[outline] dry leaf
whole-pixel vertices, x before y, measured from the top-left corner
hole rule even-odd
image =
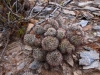
[[[35,24],[37,21],[38,23],[38,20],[32,19],[30,19],[30,23]]]

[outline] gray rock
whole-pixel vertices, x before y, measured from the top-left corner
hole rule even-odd
[[[91,59],[96,60],[94,59],[99,59],[99,53],[95,52],[97,51],[90,50],[92,51],[84,51],[80,53],[80,56],[83,57],[89,57]]]
[[[96,35],[98,37],[100,37],[100,32],[97,32]]]
[[[79,65],[91,65],[94,61],[99,59],[99,53],[95,52],[97,51],[90,50],[92,51],[84,51],[80,53],[81,60],[80,58],[79,63]]]
[[[86,26],[88,23],[88,21],[86,20],[81,20],[81,22],[80,23],[82,27]]]
[[[35,6],[33,10],[33,13],[37,13],[41,11],[43,8],[44,7],[39,6]]]
[[[94,61],[88,58],[90,57],[83,57],[83,58],[79,60],[79,65],[90,65],[92,61],[93,62]]]
[[[83,66],[83,69],[89,69],[96,68],[96,70],[99,66],[99,60],[95,61],[90,65],[88,66]]]
[[[17,69],[18,71],[23,69],[25,67],[26,63],[24,62],[23,62],[19,65],[18,65]]]
[[[100,26],[93,26],[92,30],[93,28],[93,30],[100,31]]]
[[[39,61],[35,60],[29,65],[29,68],[34,70],[39,69],[41,65]]]

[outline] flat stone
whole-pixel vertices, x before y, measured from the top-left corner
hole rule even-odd
[[[99,59],[99,53],[95,52],[97,51],[90,50],[92,51],[84,51],[80,53],[80,56],[83,57],[89,57],[91,59]]]
[[[82,27],[85,27],[88,23],[88,21],[86,20],[81,20],[80,24],[81,24]]]
[[[86,6],[82,9],[93,11],[100,11],[100,9],[98,8],[93,7],[89,6]]]
[[[35,6],[33,10],[34,13],[37,13],[39,12],[44,8],[40,6]]]
[[[66,14],[76,15],[74,11],[65,10],[64,8],[63,12]]]
[[[93,28],[93,30],[100,31],[100,26],[93,26],[92,30]]]
[[[82,6],[80,7],[88,5],[94,2],[92,1],[87,1],[85,2],[80,2],[79,1],[78,6]]]
[[[100,37],[100,32],[97,32],[96,35],[98,37]]]
[[[99,66],[99,60],[95,61],[90,65],[88,66],[83,66],[83,69],[89,69],[96,68],[96,70]]]
[[[99,53],[95,52],[97,51],[89,50],[91,51],[84,51],[80,53],[81,60],[80,58],[79,61],[79,65],[87,65],[85,66],[90,65],[96,60],[99,60]]]
[[[90,65],[92,61],[93,62],[94,61],[88,58],[90,57],[83,57],[83,58],[79,60],[79,65]]]
[[[18,71],[23,69],[25,67],[26,63],[24,62],[22,62],[17,68]]]

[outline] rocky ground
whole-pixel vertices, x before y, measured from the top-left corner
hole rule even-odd
[[[13,42],[9,43],[5,52],[3,58],[0,62],[0,75],[100,75],[100,1],[98,0],[73,0],[72,2],[63,9],[61,14],[55,18],[47,18],[47,19],[44,23],[37,25],[33,24],[36,22],[38,22],[45,19],[41,19],[37,20],[31,19],[26,31],[26,33],[23,39],[24,42],[20,41],[17,37],[16,41],[11,41]],[[27,35],[27,33],[33,26],[33,28]],[[53,15],[58,15],[58,11],[57,10],[56,14]],[[2,52],[2,48],[0,48],[0,53]],[[36,7],[36,9],[40,9],[40,7]],[[30,0],[30,3],[35,3]],[[48,14],[45,16],[48,17]],[[39,17],[41,16],[40,14]],[[44,16],[43,14],[42,17]],[[61,31],[61,36],[60,34]]]

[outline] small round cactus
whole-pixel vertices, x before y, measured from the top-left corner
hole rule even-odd
[[[33,45],[36,38],[35,35],[31,34],[25,34],[24,39],[25,44],[32,46]]]
[[[44,36],[55,36],[56,34],[56,29],[54,28],[48,28],[47,32],[44,33]]]
[[[73,36],[69,38],[69,40],[73,45],[78,46],[82,45],[84,41],[82,36],[77,35],[73,35]]]
[[[60,28],[59,27],[59,25],[57,21],[53,19],[48,19],[48,22],[51,26],[52,24],[52,28],[53,27],[56,29]]]
[[[43,49],[37,48],[35,49],[33,49],[33,58],[36,60],[40,61],[44,61],[45,59],[46,54],[45,51],[41,50]]]
[[[63,39],[65,37],[66,33],[66,31],[64,29],[60,28],[57,30],[57,38],[59,39]]]
[[[56,37],[48,36],[46,37],[42,40],[42,47],[44,50],[51,51],[57,49],[57,48],[59,44],[59,42],[57,38]]]
[[[63,59],[63,56],[62,55],[59,51],[55,50],[57,51],[50,52],[47,54],[46,59],[49,64],[49,65],[53,66],[57,66],[60,65]]]
[[[50,29],[52,27],[52,25],[48,24],[47,24],[44,26],[44,30],[47,31],[49,27]]]
[[[36,25],[33,29],[33,30],[35,33],[36,34],[41,35],[39,34],[43,34],[45,30],[44,29],[42,26],[38,25]]]
[[[36,38],[34,42],[34,46],[39,47],[41,46],[41,41],[43,41],[39,38]]]
[[[75,47],[71,44],[70,43],[67,39],[63,39],[60,44],[59,46],[61,53],[70,53],[71,54],[74,49],[75,51]]]

